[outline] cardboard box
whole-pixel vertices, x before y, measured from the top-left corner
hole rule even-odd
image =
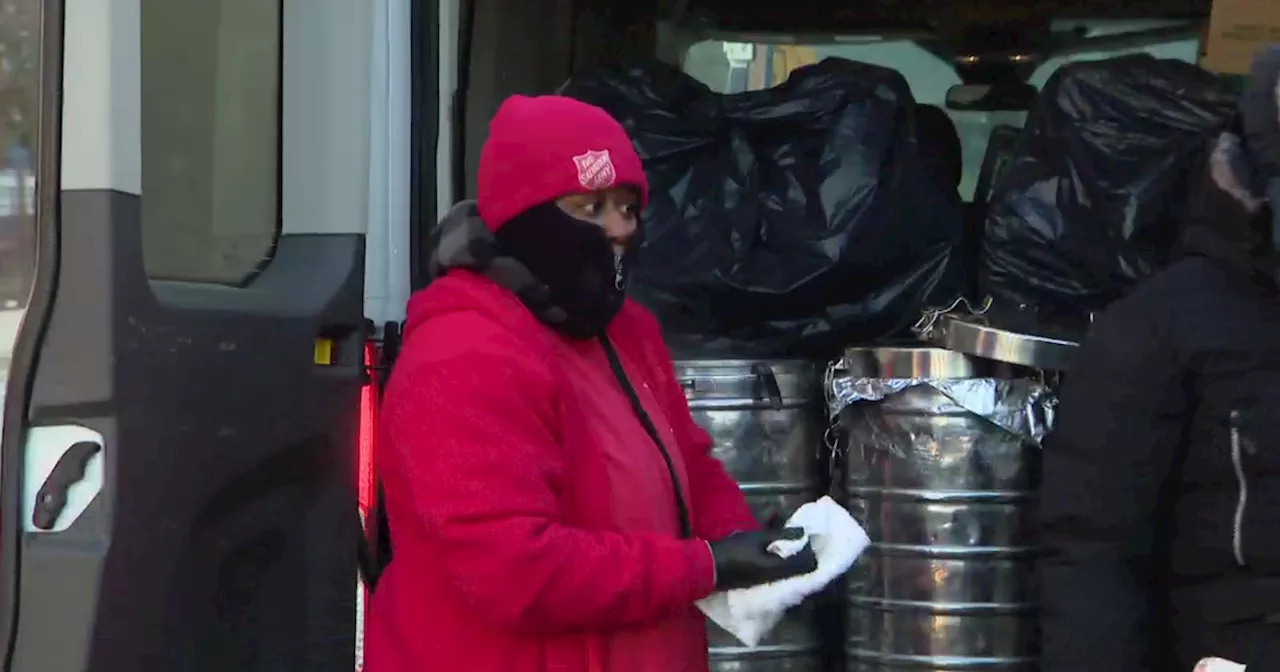
[[[1211,71],[1226,74],[1248,74],[1254,54],[1261,49],[1272,44],[1280,44],[1280,0],[1214,0],[1201,65]]]

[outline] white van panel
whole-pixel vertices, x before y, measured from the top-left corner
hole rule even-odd
[[[283,0],[282,147],[282,233],[359,233],[367,231],[370,121],[370,77],[375,3],[346,0]]]
[[[410,290],[411,260],[410,256],[411,156],[411,0],[373,0],[374,21],[371,48],[368,140],[370,148],[368,179],[368,222],[366,252],[365,315],[377,324],[403,320]]]
[[[460,20],[460,0],[438,0],[439,10],[439,59],[438,88],[439,96],[436,174],[437,219],[441,218],[452,205],[455,189],[453,174],[455,160],[453,142],[453,106],[458,84],[457,79],[459,67],[458,39]]]
[[[139,0],[66,0],[64,36],[61,190],[113,190],[136,195],[141,193],[141,12]]]

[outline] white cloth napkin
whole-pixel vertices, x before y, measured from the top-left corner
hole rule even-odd
[[[779,540],[770,545],[769,551],[783,557],[790,557],[810,544],[817,559],[817,569],[811,573],[749,588],[717,592],[696,603],[705,615],[748,647],[755,647],[778,623],[787,609],[797,606],[807,597],[820,591],[847,571],[871,542],[866,533],[847,511],[828,496],[799,508],[787,522],[785,526],[803,528],[805,533],[800,540]]]
[[[1195,667],[1195,672],[1244,672],[1247,666],[1225,659],[1213,657],[1201,659]]]

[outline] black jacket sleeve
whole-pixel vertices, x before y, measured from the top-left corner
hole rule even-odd
[[[1148,620],[1152,518],[1181,440],[1187,402],[1182,368],[1169,338],[1168,328],[1153,317],[1152,298],[1140,290],[1113,305],[1095,324],[1092,336],[1084,343],[1062,388],[1057,424],[1044,449],[1040,509],[1041,539],[1046,551],[1040,566],[1044,672],[1146,672],[1150,670],[1153,633]]]

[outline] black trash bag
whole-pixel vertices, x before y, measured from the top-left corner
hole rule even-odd
[[[904,334],[926,304],[950,301],[964,289],[958,246],[963,229],[961,207],[953,185],[938,184],[946,169],[924,164],[914,140],[913,99],[904,78],[892,70],[836,58],[793,71],[786,83],[771,90],[721,96],[670,65],[651,63],[584,74],[569,81],[560,92],[605,108],[628,129],[643,160],[653,193],[644,215],[645,242],[633,284],[634,296],[657,314],[678,356],[828,357],[847,345]]]
[[[1205,162],[1208,141],[1231,123],[1237,98],[1218,77],[1185,62],[1135,55],[1100,61],[1066,64],[1049,79],[1028,118],[1014,158],[995,185],[986,221],[980,270],[980,289],[1000,303],[1054,318],[1078,320],[1105,307],[1143,278],[1170,263],[1189,206],[1190,182]]]

